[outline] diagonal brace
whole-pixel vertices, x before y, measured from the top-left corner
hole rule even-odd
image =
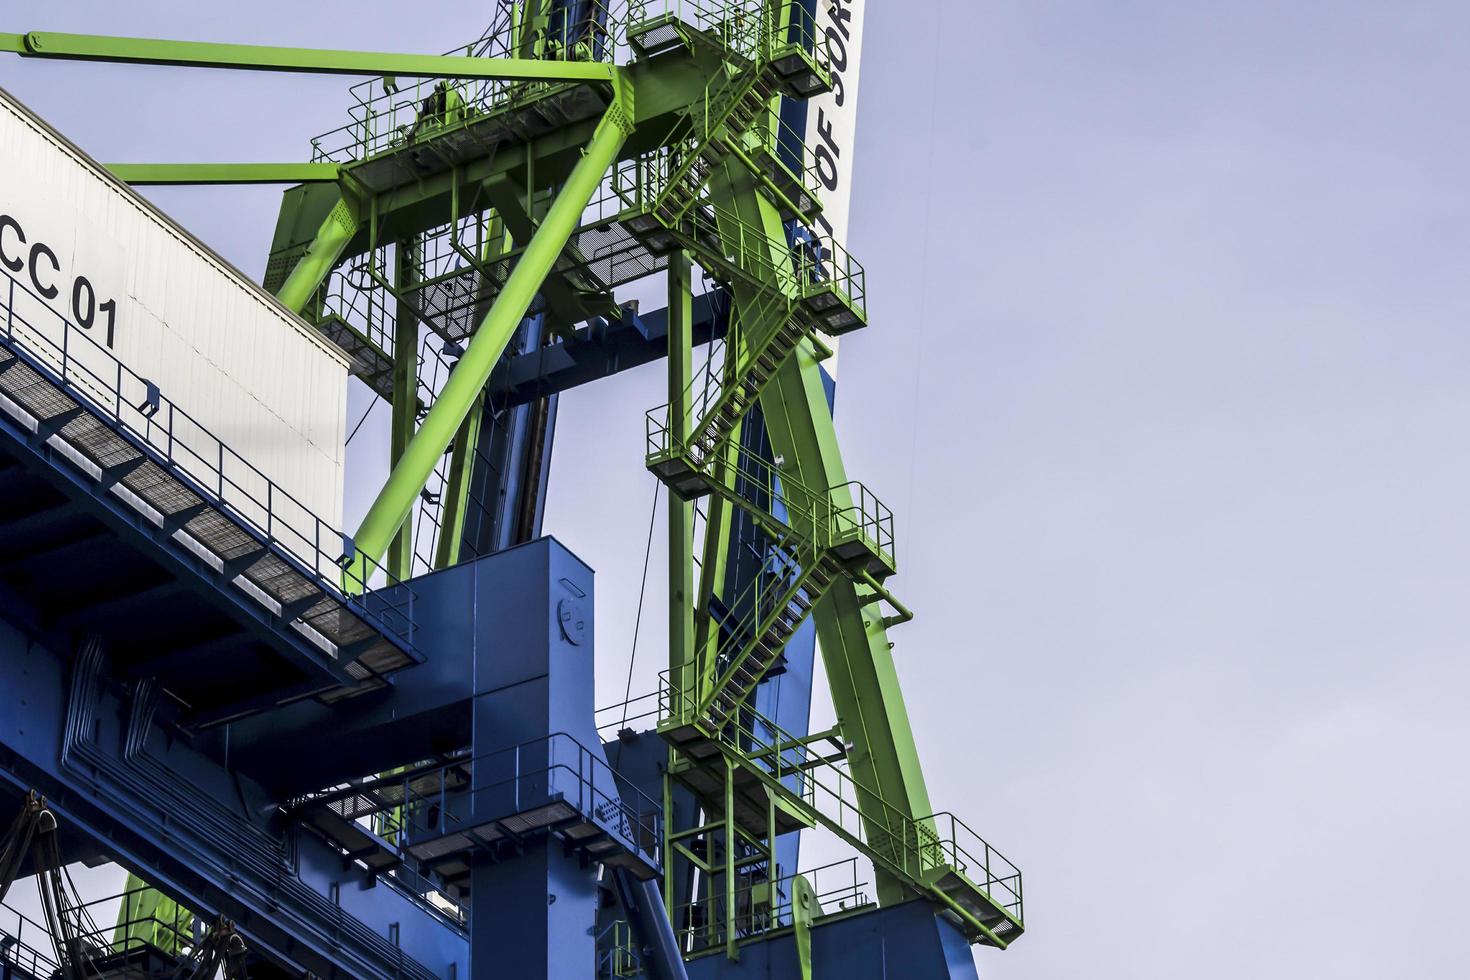
[[[308,250],[297,262],[292,271],[277,293],[277,298],[292,312],[300,314],[330,274],[360,226],[358,212],[351,197],[345,192],[324,219]]]
[[[346,582],[360,586],[385,553],[394,535],[409,515],[417,497],[480,394],[491,373],[573,231],[632,128],[621,97],[614,100],[596,128],[581,160],[577,163],[447,381],[370,508],[354,538],[355,553],[347,567]]]

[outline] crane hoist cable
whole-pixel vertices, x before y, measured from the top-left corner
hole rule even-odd
[[[18,813],[0,839],[0,902],[5,897],[30,856],[33,860],[44,923],[54,949],[58,980],[89,980],[103,975],[95,961],[114,952],[109,946],[94,942],[103,933],[91,917],[61,857],[57,819],[42,795],[32,789],[26,796]],[[210,980],[221,975],[227,980],[248,980],[245,967],[246,944],[231,921],[220,915],[192,951],[192,955],[181,960],[168,980]]]
[[[221,915],[213,923],[194,951],[193,958],[182,961],[169,980],[212,980],[217,976],[223,976],[225,980],[246,980],[245,960],[247,948],[243,938],[235,929],[234,923]]]
[[[19,812],[0,839],[0,901],[4,900],[11,886],[18,876],[38,831],[44,832],[55,827],[55,819],[41,795],[33,790],[27,794]]]
[[[638,639],[641,623],[641,617],[646,592],[653,536],[656,521],[659,492],[662,482],[655,481],[653,498],[640,588],[640,592],[633,634],[620,729],[626,729]],[[619,746],[619,756],[621,749],[621,740]]]

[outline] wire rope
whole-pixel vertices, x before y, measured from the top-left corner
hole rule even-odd
[[[647,578],[650,562],[652,541],[656,519],[659,491],[662,485],[661,481],[655,481],[654,486],[653,502],[651,510],[641,583],[627,677],[620,730],[626,727],[640,626],[647,584]]]

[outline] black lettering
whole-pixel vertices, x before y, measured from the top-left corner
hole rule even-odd
[[[828,27],[825,31],[825,36],[828,42],[827,46],[830,59],[830,67],[833,72],[841,72],[846,70],[848,57],[844,37],[836,28]]]
[[[38,272],[38,257],[43,255],[47,257],[51,265],[53,273],[60,273],[59,262],[54,252],[44,243],[38,242],[32,245],[29,255],[29,268],[31,281],[38,293],[45,299],[54,299],[59,293],[59,289],[54,284],[46,285],[41,282]]]
[[[100,305],[99,310],[107,314],[107,329],[106,347],[113,348],[116,307],[116,300],[110,300]]]
[[[4,232],[7,227],[14,229],[15,236],[23,246],[27,240],[23,230],[18,221],[8,214],[0,214],[0,263],[13,272],[20,272],[24,266],[24,261],[19,258],[12,258],[7,255],[4,248]]]
[[[74,283],[72,293],[72,312],[77,323],[84,329],[90,329],[95,323],[97,307],[95,291],[87,278],[83,276],[78,276]],[[82,304],[85,295],[85,306]]]
[[[851,9],[845,7],[846,0],[832,0],[830,11],[845,39],[850,39],[850,22],[852,18]]]
[[[820,145],[815,152],[815,158],[818,176],[825,188],[829,191],[835,191],[838,185],[838,173],[836,161],[832,153],[826,145]]]
[[[838,107],[842,107],[845,103],[845,91],[841,74],[832,74],[834,104]]]
[[[824,108],[819,107],[816,129],[824,144],[831,152],[834,157],[840,157],[840,148],[834,137],[832,122],[826,117]]]

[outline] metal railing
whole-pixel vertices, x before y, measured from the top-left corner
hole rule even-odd
[[[831,235],[817,235],[798,241],[794,249],[797,255],[797,278],[801,297],[819,311],[819,317],[838,304],[848,307],[866,321],[866,297],[865,272],[862,265]],[[823,321],[823,327],[841,326]]]
[[[755,938],[792,925],[793,901],[793,883],[798,876],[807,879],[822,910],[814,922],[876,904],[868,894],[869,883],[862,878],[858,858],[854,857],[775,879],[740,885],[735,891],[735,909],[727,910],[724,889],[712,889],[713,893],[695,901],[677,906],[674,910],[675,933],[680,949],[687,954],[725,946],[728,930],[733,930],[737,941]]]
[[[401,776],[401,822],[387,829],[398,834],[400,847],[407,847],[560,802],[595,820],[620,837],[630,848],[650,856],[657,863],[662,840],[662,807],[633,787],[619,784],[614,769],[596,752],[564,732],[557,732],[475,757],[453,761],[437,769],[411,771]]]
[[[657,717],[661,724],[698,725],[710,739],[727,747],[744,765],[755,768],[780,785],[783,794],[884,869],[939,897],[936,883],[947,869],[959,873],[994,905],[1019,921],[1024,921],[1020,870],[950,812],[914,817],[896,808],[876,791],[861,785],[840,764],[749,707],[733,713],[713,732],[698,715],[697,696],[672,686],[668,670],[660,673],[658,692],[629,701],[643,707],[628,720]],[[618,705],[598,710],[601,725],[608,725],[611,712],[625,710],[628,706]]]
[[[415,79],[386,76],[360,81],[349,88],[353,103],[349,109],[349,122],[312,139],[312,160],[348,163],[424,138],[463,122],[535,97],[554,86],[570,84],[475,78]],[[629,58],[626,36],[628,0],[583,0],[580,17],[574,20],[561,13],[532,35],[524,35],[509,5],[501,4],[491,25],[477,39],[443,53],[448,56],[479,58],[527,57],[555,61],[621,63]]]
[[[893,512],[860,481],[850,481],[831,488],[829,495],[832,505],[832,536],[835,541],[858,539],[862,541],[891,567],[895,559]]]
[[[110,948],[115,953],[123,954],[152,947],[179,956],[195,945],[196,915],[173,900],[160,901],[161,895],[149,886],[138,886],[114,895],[92,900],[80,907],[84,910],[99,909],[114,902],[120,902],[115,924],[82,937],[98,948]],[[163,915],[158,914],[161,907],[167,910]],[[109,941],[105,936],[108,932],[113,936]]]
[[[100,963],[152,948],[173,956],[186,957],[195,945],[195,914],[169,901],[170,914],[158,915],[156,902],[151,904],[152,912],[140,911],[152,890],[144,885],[97,898],[62,911],[79,951],[87,958],[82,965],[85,973],[94,972]],[[56,953],[56,938],[48,928],[7,903],[0,903],[0,976],[10,976],[4,968],[7,964],[35,977],[60,976]]]
[[[628,922],[623,919],[615,919],[604,928],[598,936],[595,947],[595,975],[599,978],[619,978],[639,976],[642,972],[641,959]]]
[[[923,846],[930,848],[929,858],[933,864],[952,868],[983,889],[1018,920],[1022,920],[1023,900],[1021,873],[1014,865],[952,813],[945,811],[923,818],[921,822],[934,828],[935,839]]]
[[[664,19],[680,20],[716,39],[733,53],[752,59],[770,56],[789,46],[799,46],[816,53],[820,65],[830,63],[825,38],[817,33],[814,20],[799,0],[769,3],[764,0],[627,0],[626,30],[635,36],[647,23]]]
[[[339,565],[348,536],[326,522],[165,395],[152,382],[122,363],[110,350],[5,271],[6,302],[1,337],[18,358],[117,431],[136,449],[256,540],[323,593],[412,650],[415,629],[413,589],[391,579],[380,565],[371,562],[360,579]]]
[[[34,977],[50,977],[60,970],[50,932],[46,927],[8,904],[0,904],[0,976],[10,976],[6,967],[12,967]]]
[[[757,163],[766,164],[772,168],[766,175],[777,183],[780,192],[801,215],[820,208],[823,184],[818,156],[806,147],[804,136],[778,115],[767,114],[759,120],[760,145],[752,154]],[[810,200],[802,201],[803,195]]]
[[[891,564],[894,556],[893,512],[860,481],[849,481],[821,491],[807,486],[799,478],[734,441],[726,438],[708,452],[674,438],[668,424],[669,405],[650,410],[646,415],[646,452],[650,464],[677,456],[686,456],[699,472],[704,473],[712,491],[727,493],[731,480],[746,481],[769,489],[769,507],[762,508],[743,498],[739,501],[767,530],[780,537],[791,531],[809,540],[819,551],[858,538]]]

